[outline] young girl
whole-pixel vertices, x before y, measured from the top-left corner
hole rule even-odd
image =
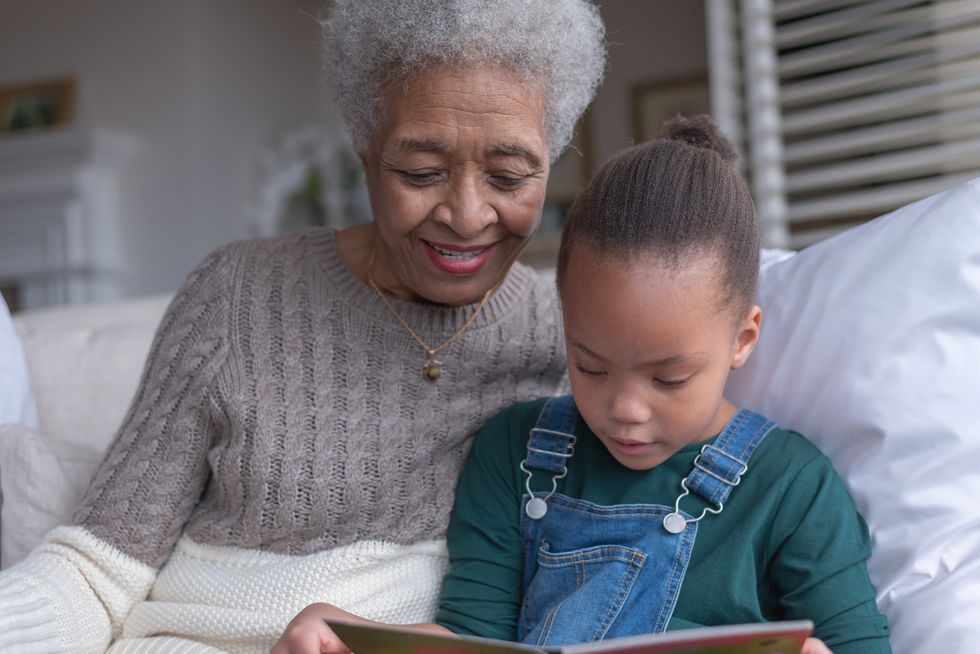
[[[663,137],[626,150],[606,163],[572,206],[562,237],[557,276],[563,314],[572,395],[513,406],[492,420],[478,434],[460,481],[448,536],[450,563],[435,624],[416,627],[550,646],[689,627],[783,619],[810,619],[817,625],[804,653],[889,653],[887,620],[878,612],[865,564],[871,547],[867,528],[828,460],[801,436],[731,403],[723,395],[729,371],[744,364],[759,338],[762,311],[754,304],[759,262],[759,225],[746,185],[734,165],[735,153],[707,116],[668,122]],[[307,607],[291,624],[273,653],[348,651],[323,623],[323,617],[351,619],[351,615],[323,604]]]

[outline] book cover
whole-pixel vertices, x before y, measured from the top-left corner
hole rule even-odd
[[[708,627],[626,637],[553,648],[540,648],[529,645],[493,639],[425,633],[397,627],[359,624],[339,621],[326,621],[334,631],[355,654],[654,654],[798,654],[805,640],[812,633],[813,625],[811,621],[790,621]]]

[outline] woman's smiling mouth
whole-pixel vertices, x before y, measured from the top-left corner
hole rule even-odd
[[[429,241],[422,239],[425,251],[430,260],[443,271],[459,275],[469,275],[478,272],[490,258],[497,243],[496,242],[485,245],[465,246],[457,246]]]

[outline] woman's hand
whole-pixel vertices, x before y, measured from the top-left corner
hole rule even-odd
[[[337,619],[354,622],[371,622],[326,603],[316,603],[308,606],[295,616],[287,626],[283,634],[269,654],[349,654],[350,650],[330,628],[324,620]]]
[[[812,638],[807,638],[801,650],[801,654],[832,654],[831,650],[819,639],[810,637]]]

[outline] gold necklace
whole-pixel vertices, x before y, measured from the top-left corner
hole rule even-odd
[[[437,346],[431,347],[421,338],[401,316],[375,282],[373,276],[373,271],[376,249],[372,249],[367,278],[369,284],[379,296],[385,305],[402,326],[423,349],[426,353],[427,359],[423,366],[423,376],[425,380],[434,383],[440,379],[442,362],[434,356],[449,345],[465,331],[481,311],[489,298],[502,282],[503,278],[485,292],[475,310],[456,331]]]

